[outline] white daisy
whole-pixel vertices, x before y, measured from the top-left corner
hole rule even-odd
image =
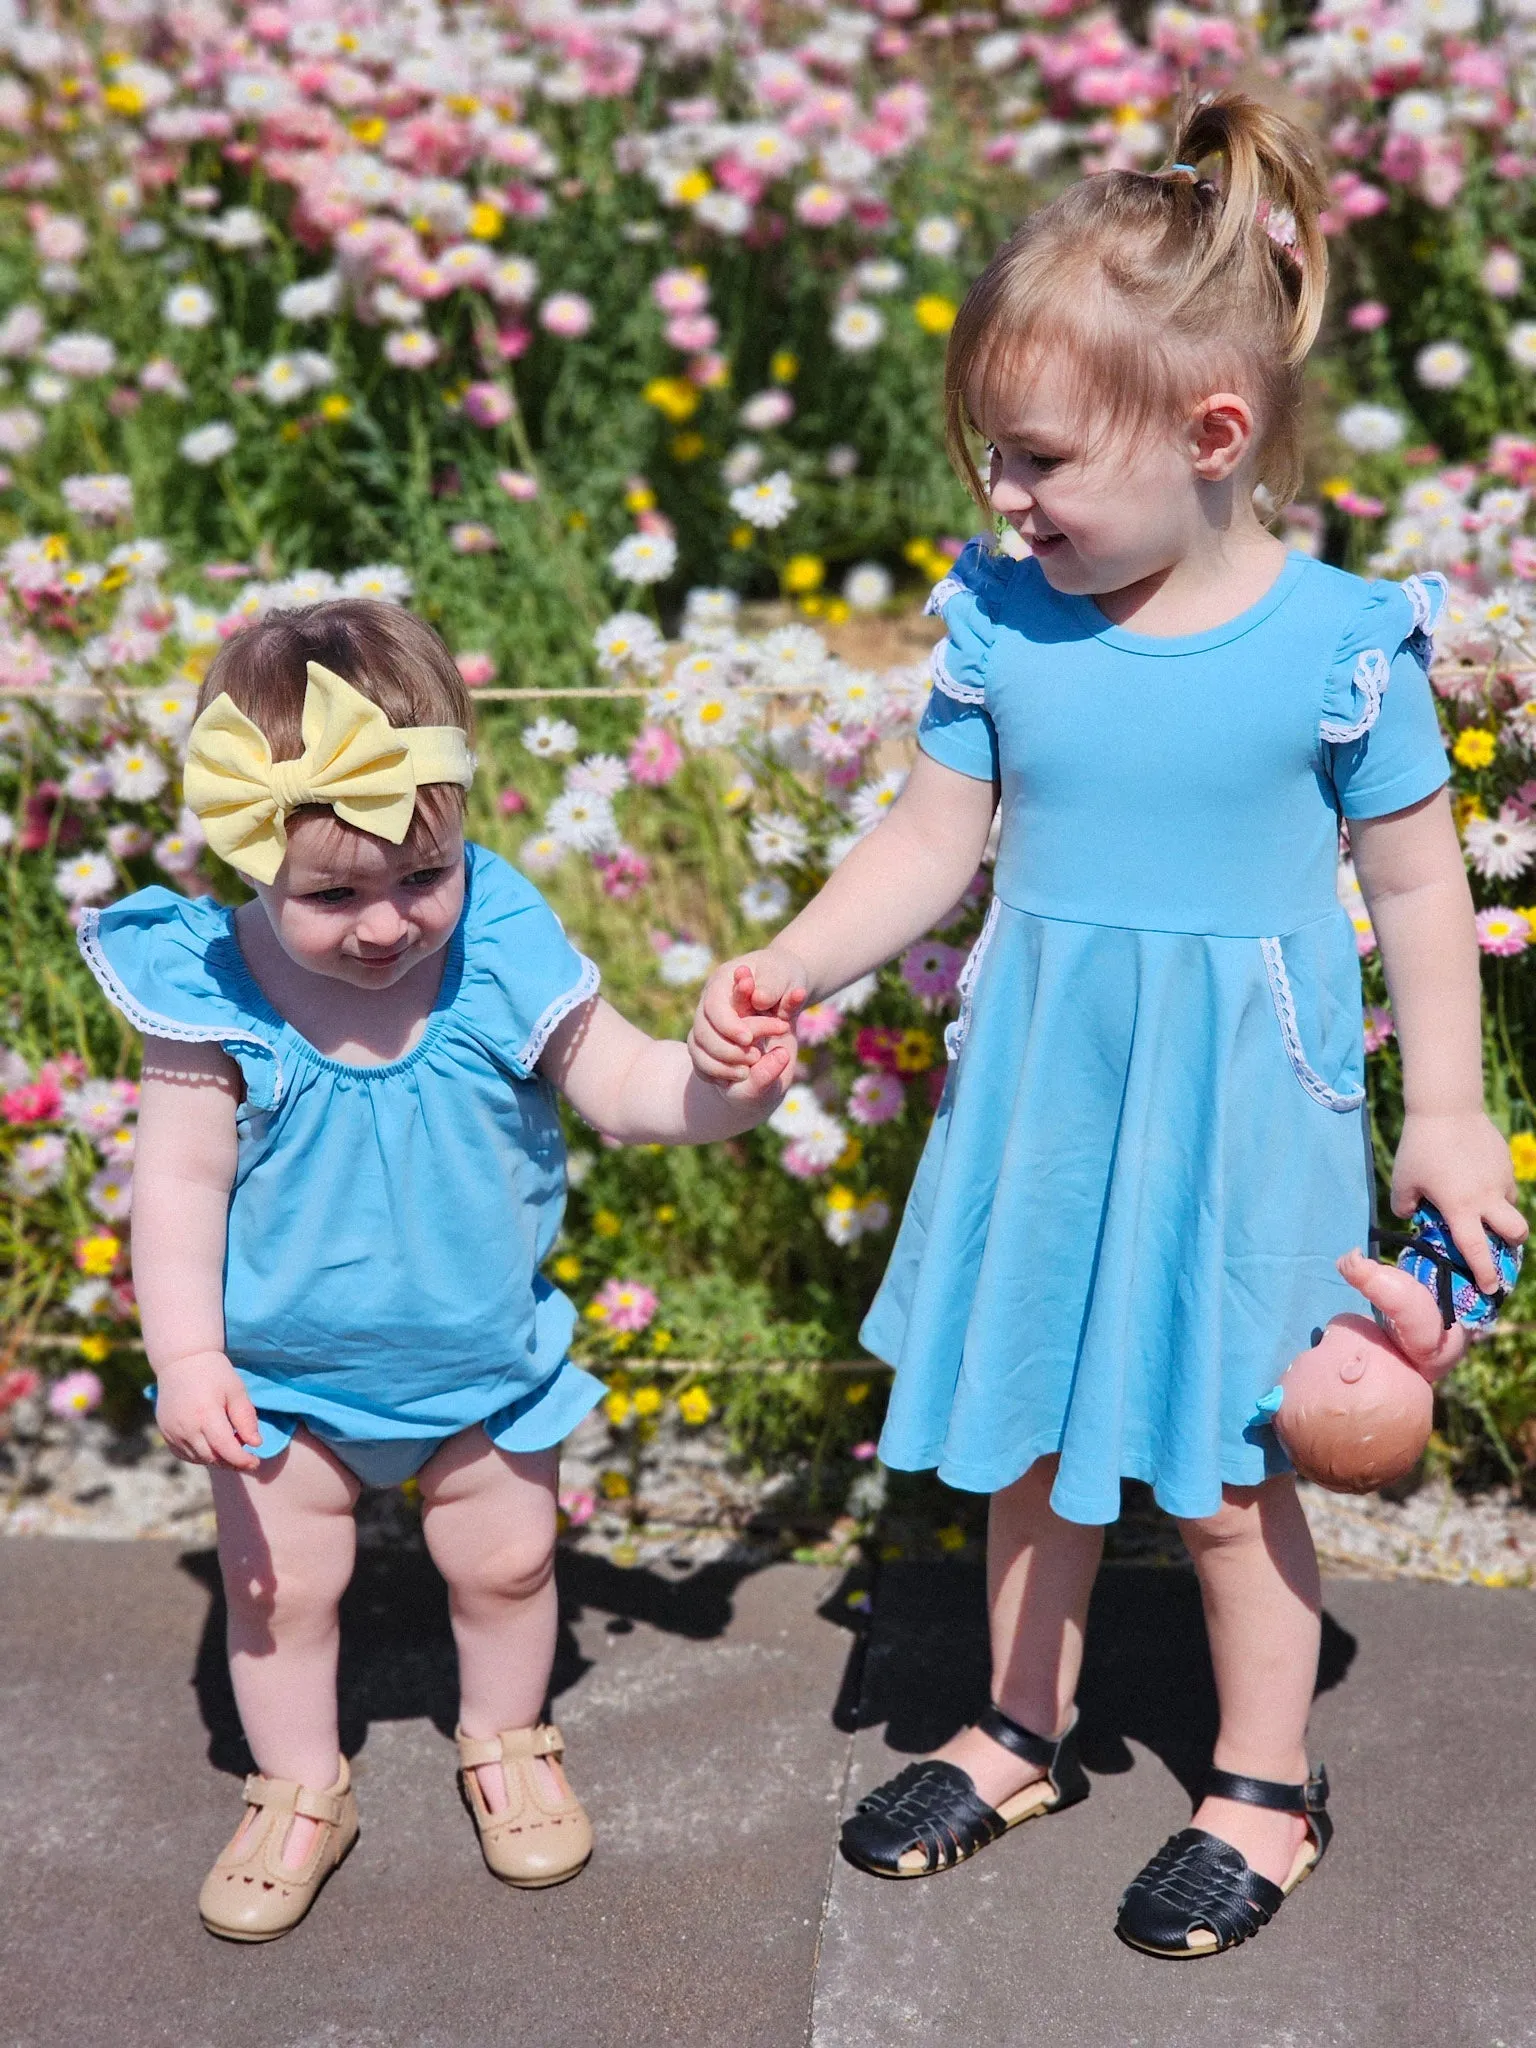
[[[931,257],[944,258],[953,254],[960,241],[961,231],[957,222],[950,217],[933,215],[919,220],[913,229],[913,245],[920,252]]]
[[[661,954],[658,969],[662,981],[669,986],[682,987],[694,985],[706,980],[714,965],[714,958],[708,946],[701,942],[676,941]]]
[[[87,1200],[96,1214],[109,1221],[121,1221],[130,1214],[132,1203],[132,1175],[109,1166],[93,1178],[87,1190]]]
[[[537,876],[549,874],[559,867],[569,854],[570,846],[547,831],[533,836],[523,842],[518,852],[518,861],[526,873]]]
[[[1447,390],[1455,388],[1465,381],[1472,368],[1472,359],[1468,350],[1456,341],[1444,340],[1429,345],[1419,351],[1415,358],[1415,373],[1420,383],[1430,390]]]
[[[809,835],[804,825],[790,813],[769,812],[755,818],[748,832],[749,849],[759,866],[769,868],[795,865],[804,859],[809,847]]]
[[[296,282],[284,288],[278,295],[278,309],[283,318],[301,322],[329,317],[339,311],[342,303],[342,280],[339,272],[330,271]]]
[[[345,573],[340,580],[339,591],[342,596],[372,598],[384,602],[403,603],[410,597],[413,586],[410,574],[403,568],[388,564],[363,566]]]
[[[1364,402],[1348,407],[1340,413],[1335,423],[1336,432],[1347,447],[1359,453],[1385,453],[1398,446],[1403,438],[1406,426],[1403,416],[1388,406]]]
[[[104,762],[111,775],[112,793],[122,801],[148,801],[159,795],[169,780],[168,770],[159,755],[147,747],[124,743],[110,749]]]
[[[546,815],[546,826],[549,832],[572,850],[589,853],[615,850],[620,843],[620,833],[611,805],[606,799],[575,790],[566,790],[551,802]]]
[[[831,337],[835,345],[846,354],[862,354],[875,347],[883,337],[886,325],[884,316],[874,307],[856,301],[841,308],[832,321]]]
[[[218,310],[217,303],[210,292],[198,285],[186,284],[172,289],[162,300],[161,313],[167,323],[178,328],[192,330],[203,328],[213,322]]]
[[[521,735],[523,745],[532,753],[542,758],[560,758],[573,754],[580,740],[578,729],[567,721],[542,715],[532,724],[524,728]]]
[[[858,564],[850,570],[843,583],[842,596],[854,611],[876,611],[889,601],[893,586],[891,575],[881,564],[867,562]]]
[[[731,491],[729,500],[732,510],[749,525],[761,529],[772,529],[782,525],[798,503],[789,474],[779,469],[759,482]]]
[[[650,585],[665,582],[675,569],[677,560],[677,544],[669,535],[639,532],[629,535],[612,550],[608,558],[609,569],[620,582],[638,585]]]
[[[594,633],[592,642],[600,668],[609,673],[617,673],[628,666],[650,673],[659,665],[665,643],[660,630],[646,614],[633,611],[622,611],[607,619]]]
[[[883,775],[860,786],[850,798],[849,813],[854,826],[863,831],[871,830],[884,817],[901,793],[907,778],[905,770],[890,770]]]
[[[1505,342],[1506,349],[1512,361],[1519,367],[1526,370],[1536,370],[1536,322],[1526,321],[1517,323],[1510,329]]]
[[[118,877],[111,861],[101,854],[83,853],[58,864],[55,870],[55,886],[61,896],[73,905],[104,901],[117,886]]]
[[[684,738],[694,747],[715,747],[729,745],[739,734],[743,720],[742,707],[738,701],[726,693],[717,690],[689,696],[680,721]]]
[[[1468,860],[1485,879],[1512,880],[1521,875],[1536,855],[1536,822],[1517,818],[1505,808],[1496,819],[1469,818],[1463,830],[1463,838]]]
[[[614,755],[598,754],[586,757],[567,771],[564,785],[568,791],[581,792],[609,800],[628,787],[630,779],[628,768],[623,760]]]
[[[738,906],[743,917],[752,923],[765,924],[776,923],[783,917],[789,905],[790,895],[786,884],[775,875],[748,883],[738,895]]]

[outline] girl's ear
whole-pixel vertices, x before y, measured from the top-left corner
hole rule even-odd
[[[1255,422],[1252,407],[1242,396],[1229,392],[1217,392],[1200,400],[1188,417],[1188,443],[1194,473],[1201,481],[1220,482],[1229,479],[1254,448]]]

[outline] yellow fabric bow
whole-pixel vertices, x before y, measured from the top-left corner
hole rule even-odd
[[[266,736],[224,693],[207,706],[191,729],[183,780],[184,801],[199,819],[211,847],[223,860],[257,882],[273,883],[286,852],[285,817],[305,804],[328,804],[343,821],[399,846],[410,828],[419,785],[441,782],[470,786],[474,766],[463,731],[453,726],[395,729],[380,708],[336,673],[310,660],[301,723],[303,750],[298,759],[274,762]]]

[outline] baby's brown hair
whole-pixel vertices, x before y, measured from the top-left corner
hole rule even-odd
[[[1302,367],[1319,328],[1326,284],[1328,251],[1318,220],[1327,195],[1313,143],[1293,122],[1235,90],[1211,96],[1190,107],[1177,124],[1173,169],[1155,173],[1115,171],[1082,179],[1025,222],[972,285],[952,330],[945,366],[946,439],[955,466],[989,518],[992,510],[968,440],[1007,383],[1028,375],[1046,352],[1064,362],[1080,397],[1137,433],[1177,418],[1183,407],[1224,386],[1250,398],[1257,414],[1258,474],[1278,506],[1294,495],[1300,481],[1299,421]]]
[[[237,632],[216,655],[200,688],[197,712],[225,694],[266,737],[274,761],[297,759],[303,751],[301,723],[310,660],[342,678],[379,707],[392,727],[458,726],[472,746],[474,719],[470,694],[445,643],[427,623],[402,607],[374,599],[340,598],[293,609],[271,611]],[[455,783],[431,783],[420,788],[406,847],[427,846],[454,817],[462,821],[466,792]],[[292,815],[336,815],[319,805],[303,807]],[[339,830],[356,830],[335,819]]]

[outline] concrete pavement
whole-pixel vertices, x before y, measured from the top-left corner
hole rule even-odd
[[[365,1552],[344,1616],[343,1717],[364,1823],[359,1847],[296,1935],[259,1950],[225,1946],[202,1934],[191,1905],[204,1870],[237,1817],[242,1746],[222,1668],[212,1557],[165,1545],[17,1539],[0,1547],[0,2045],[9,2048],[636,2048],[890,2048],[890,2043],[1132,2048],[1536,2048],[1536,1801],[1527,1731],[1536,1665],[1536,1595],[1333,1579],[1313,1746],[1333,1772],[1339,1839],[1324,1868],[1252,1947],[1208,1965],[1160,1965],[1122,1950],[1108,1933],[1118,1889],[1187,1811],[1183,1792],[1209,1748],[1213,1708],[1194,1583],[1184,1572],[1109,1566],[1097,1598],[1082,1708],[1094,1797],[1069,1815],[1028,1828],[945,1878],[898,1886],[862,1877],[835,1858],[836,1820],[859,1791],[942,1738],[978,1700],[986,1682],[979,1573],[955,1566],[886,1566],[864,1638],[838,1573],[787,1564],[748,1574],[714,1565],[683,1579],[566,1555],[555,1705],[600,1842],[588,1873],[550,1894],[507,1893],[485,1875],[452,1783],[453,1664],[441,1587],[423,1557]]]

